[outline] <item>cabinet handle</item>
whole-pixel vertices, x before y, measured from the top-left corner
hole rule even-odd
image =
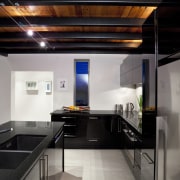
[[[66,137],[69,138],[67,137],[71,138],[75,138],[77,136],[73,135],[65,134],[64,137]]]
[[[64,127],[76,127],[78,125],[70,124],[65,124]]]
[[[118,119],[118,133],[121,133],[121,126],[120,119]]]
[[[89,139],[88,142],[98,142],[98,139]]]
[[[75,117],[63,116],[63,117],[60,118],[64,119],[77,119]]]
[[[110,130],[111,129],[110,131],[112,134],[113,130],[113,120],[111,120],[111,126]]]
[[[93,120],[97,120],[99,118],[97,117],[89,117],[89,119]]]

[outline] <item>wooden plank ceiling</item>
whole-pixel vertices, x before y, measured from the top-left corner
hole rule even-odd
[[[141,47],[142,41],[142,26],[146,20],[152,13],[156,9],[156,5],[142,4],[143,5],[129,4],[116,5],[88,4],[89,5],[81,4],[47,4],[42,2],[36,6],[37,0],[36,3],[29,5],[22,5],[18,3],[14,4],[13,2],[7,5],[5,3],[1,3],[0,10],[0,53],[44,53],[59,53],[63,52],[74,53],[84,52],[93,53],[112,53],[110,52],[122,53],[126,52],[129,53],[134,52]],[[26,34],[28,30],[32,30],[35,34],[31,37]],[[43,40],[47,45],[43,48],[38,45]]]

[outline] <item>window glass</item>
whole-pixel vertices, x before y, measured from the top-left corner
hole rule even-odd
[[[75,105],[78,106],[89,106],[89,86],[88,88],[89,80],[89,61],[87,60],[75,60]]]

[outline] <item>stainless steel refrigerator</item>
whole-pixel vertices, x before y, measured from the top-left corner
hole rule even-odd
[[[156,161],[155,174],[156,180],[180,180],[180,59],[158,67],[158,77],[157,104],[158,109],[157,114],[158,114],[156,122]]]

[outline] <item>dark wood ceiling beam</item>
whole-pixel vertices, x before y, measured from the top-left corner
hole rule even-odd
[[[51,49],[60,48],[132,48],[132,44],[136,44],[134,43],[109,43],[111,42],[105,43],[87,43],[83,42],[73,43],[64,43],[50,42],[52,43],[48,44],[48,48],[53,48]],[[40,48],[39,44],[35,42],[20,42],[22,43],[16,42],[1,42],[0,45],[1,48],[25,48],[23,49],[30,48]]]
[[[112,49],[108,50],[98,49],[89,49],[91,50],[85,49],[53,49],[21,49],[10,49],[8,50],[8,54],[37,54],[46,53],[50,54],[50,53],[54,54],[56,53],[61,54],[59,53],[67,54],[65,53],[72,54],[138,54],[144,52],[140,49],[126,49],[120,48],[122,49]],[[6,50],[2,49],[1,51],[5,51],[6,53]]]
[[[142,34],[140,33],[112,33],[106,32],[108,33],[92,32],[54,32],[34,32],[33,38],[38,38],[42,37],[48,39],[109,39],[128,40],[141,40],[142,38]],[[7,33],[0,33],[0,39],[9,39],[16,38],[18,42],[18,39],[22,39],[23,37],[24,41],[26,39],[32,38],[28,36],[27,35],[25,32],[9,32]]]
[[[148,45],[140,46],[137,48],[129,48],[125,47],[117,48],[98,48],[94,47],[90,48],[74,47],[70,47],[66,49],[60,48],[32,48],[34,47],[26,48],[21,47],[17,48],[5,48],[1,47],[0,50],[1,54],[26,54],[33,53],[31,54],[42,53],[53,53],[51,54],[59,53],[63,53],[82,54],[131,54],[150,53],[154,53],[154,49],[152,46]],[[169,48],[169,46],[165,46],[160,49],[160,54],[168,54],[173,53]],[[176,48],[177,50],[179,49],[177,48]]]
[[[13,19],[17,22],[19,26],[26,27],[31,25],[36,27],[39,26],[46,26],[44,27],[51,26],[114,26],[131,27],[135,27],[142,26],[145,21],[145,19],[139,18],[82,18],[70,17],[72,18],[64,17],[26,17],[26,18],[30,24],[28,24],[26,20],[24,18],[20,17],[14,17]],[[0,27],[10,27],[17,26],[17,25],[14,21],[9,18],[0,18]]]
[[[2,0],[0,1],[6,5],[42,5],[116,5],[129,6],[127,5],[134,6],[155,6],[159,5],[159,3],[163,0],[13,0],[9,1],[5,0]],[[169,3],[171,1],[169,0],[165,3]],[[170,0],[173,2],[174,2],[174,0]]]

